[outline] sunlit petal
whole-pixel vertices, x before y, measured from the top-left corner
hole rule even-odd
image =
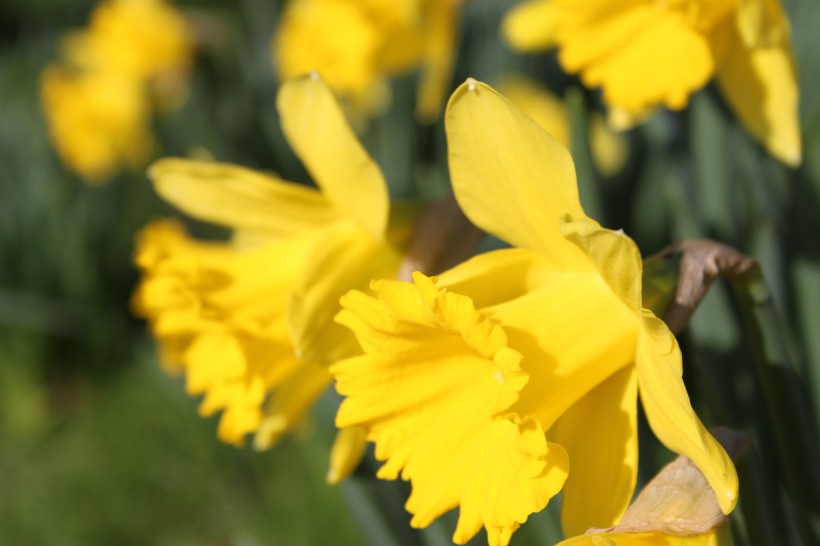
[[[788,165],[795,167],[802,162],[802,148],[798,112],[798,89],[794,58],[786,32],[781,40],[769,47],[746,48],[729,23],[730,38],[726,41],[725,54],[717,73],[718,82],[730,106],[749,132],[774,156]]]
[[[721,508],[727,514],[735,507],[738,491],[738,479],[734,466],[725,451],[704,427],[692,408],[682,378],[681,354],[676,340],[664,323],[645,309],[639,338],[636,365],[638,374],[640,396],[650,425],[654,433],[670,450],[687,456],[698,466],[715,492]]]
[[[400,251],[372,238],[357,226],[350,223],[341,223],[331,229],[325,230],[313,248],[306,267],[292,289],[289,311],[291,334],[298,355],[307,362],[329,364],[358,352],[358,346],[348,330],[333,320],[340,309],[339,298],[348,291],[355,288],[366,289],[372,279],[395,277],[402,258]]]
[[[235,165],[179,159],[163,159],[153,164],[148,173],[158,194],[164,199],[195,218],[231,228],[266,234],[277,237],[302,234],[338,219],[338,215],[320,193],[313,189]]]
[[[386,183],[379,168],[358,141],[333,94],[317,75],[309,75],[289,81],[282,85],[277,98],[277,107],[281,118],[282,128],[289,142],[325,195],[340,213],[353,220],[375,239],[382,239],[388,222],[389,202]]]
[[[466,215],[479,227],[517,246],[533,249],[569,267],[588,267],[579,250],[566,243],[560,233],[559,219],[568,214],[574,218],[586,217],[578,199],[574,165],[567,149],[513,105],[485,84],[470,80],[454,93],[448,106],[446,124],[449,146],[449,160],[454,192]]]

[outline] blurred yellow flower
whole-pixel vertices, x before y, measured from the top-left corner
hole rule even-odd
[[[420,119],[431,122],[438,115],[451,75],[454,45],[460,0],[289,0],[272,43],[273,55],[280,78],[286,79],[316,70],[332,89],[350,102],[355,112],[372,115],[381,111],[389,100],[388,76],[404,73],[417,68],[422,70],[417,109]]]
[[[566,149],[493,89],[471,79],[453,94],[445,116],[453,190],[463,210],[477,226],[521,248],[483,254],[432,279],[416,273],[413,284],[385,280],[373,284],[376,298],[354,291],[345,296],[337,320],[354,331],[365,354],[341,361],[329,368],[344,399],[337,416],[338,427],[362,426],[383,462],[379,476],[390,480],[400,476],[413,484],[407,505],[414,527],[423,527],[448,510],[459,506],[459,521],[453,540],[462,545],[484,527],[491,545],[506,545],[515,529],[563,487],[563,526],[568,535],[613,525],[623,514],[635,488],[637,468],[637,398],[639,393],[652,430],[669,449],[687,455],[703,471],[724,512],[732,511],[738,492],[734,465],[693,412],[682,379],[681,353],[669,328],[641,305],[641,258],[635,243],[624,234],[605,229],[586,216],[579,202],[573,162]]]
[[[566,105],[548,89],[536,81],[520,75],[508,75],[501,79],[497,87],[499,92],[519,108],[567,148],[571,148],[570,120]],[[612,175],[622,168],[627,158],[627,145],[623,136],[609,128],[602,117],[595,112],[589,119],[589,133],[590,147],[595,164],[600,172],[605,175]]]
[[[64,41],[62,65],[52,64],[44,70],[41,80],[42,103],[54,146],[66,167],[82,176],[87,182],[98,183],[107,181],[123,166],[139,168],[151,157],[153,139],[148,127],[154,106],[165,111],[178,106],[187,94],[187,75],[192,57],[192,37],[184,19],[178,12],[161,0],[110,0],[100,4],[93,14],[88,28],[70,33]]]
[[[154,143],[148,123],[150,110],[147,98],[142,89],[107,72],[74,72],[56,65],[50,65],[43,72],[41,78],[41,96],[44,109],[48,117],[50,133],[62,161],[69,169],[81,175],[89,182],[104,182],[115,174],[124,164],[135,169],[143,165],[149,158]]]
[[[798,116],[798,93],[788,20],[778,0],[682,0],[672,1],[642,0],[630,2],[607,0],[530,0],[513,10],[504,22],[505,35],[514,47],[526,51],[557,47],[560,64],[570,73],[579,73],[586,86],[602,88],[605,101],[617,111],[616,120],[639,120],[658,105],[680,110],[686,106],[690,94],[702,88],[714,76],[730,106],[749,132],[773,155],[788,165],[795,166],[801,163],[802,149]]]
[[[356,139],[331,91],[318,78],[306,77],[284,83],[276,102],[285,136],[318,185],[318,190],[232,165],[175,159],[160,160],[149,171],[158,194],[192,217],[230,228],[234,236],[228,243],[202,243],[188,239],[180,228],[166,222],[149,227],[141,236],[136,260],[144,275],[133,302],[136,312],[148,319],[167,365],[186,374],[188,393],[205,395],[200,410],[204,416],[223,410],[218,434],[225,443],[241,444],[246,434],[255,433],[254,446],[266,450],[293,427],[332,381],[325,365],[359,352],[354,336],[332,320],[339,309],[339,297],[353,287],[366,287],[371,278],[395,277],[411,230],[411,216],[395,215],[388,229],[389,201],[383,174]],[[362,434],[354,431],[341,434],[335,447],[329,479],[337,482],[353,469],[362,452]]]

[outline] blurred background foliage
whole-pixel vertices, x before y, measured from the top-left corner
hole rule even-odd
[[[222,445],[215,438],[215,420],[200,420],[180,381],[161,374],[143,324],[128,314],[129,298],[137,276],[130,260],[134,233],[151,219],[176,214],[154,195],[143,172],[123,172],[105,186],[91,187],[63,169],[50,144],[40,104],[39,77],[44,66],[58,57],[60,39],[67,30],[85,26],[95,3],[87,0],[6,0],[0,4],[0,492],[0,543],[26,545],[203,544],[210,545],[303,544],[448,545],[452,517],[418,534],[409,531],[402,508],[406,487],[375,482],[372,460],[341,488],[324,485],[335,398],[331,392],[316,410],[313,422],[273,451],[259,454]],[[497,85],[509,73],[523,73],[548,85],[567,101],[582,199],[588,212],[609,227],[626,229],[647,256],[680,238],[712,237],[759,259],[770,290],[749,304],[747,286],[734,294],[726,284],[716,284],[681,338],[690,393],[705,422],[742,429],[754,438],[758,459],[743,485],[736,534],[741,541],[764,545],[769,537],[787,537],[779,544],[813,543],[819,526],[816,437],[820,415],[820,93],[820,3],[787,0],[800,79],[804,164],[793,171],[767,156],[744,132],[711,86],[696,94],[685,112],[658,112],[647,124],[626,134],[629,156],[621,171],[604,177],[593,166],[587,136],[587,117],[600,109],[600,97],[561,72],[553,54],[521,55],[509,51],[499,36],[498,23],[512,3],[504,0],[468,0],[463,11],[452,87],[469,76]],[[275,111],[276,80],[269,45],[283,3],[267,0],[177,2],[206,38],[197,51],[190,96],[179,111],[153,119],[158,148],[153,157],[203,154],[308,182],[307,174],[284,142]],[[416,73],[392,80],[393,102],[386,112],[363,129],[362,140],[384,170],[394,198],[435,198],[449,192],[443,123],[423,127],[414,121]],[[514,536],[513,544],[551,544],[560,538],[553,509],[537,515]],[[671,456],[648,435],[641,459],[643,480]],[[805,439],[782,450],[782,440],[788,436]],[[201,234],[221,236],[208,227],[192,225]]]

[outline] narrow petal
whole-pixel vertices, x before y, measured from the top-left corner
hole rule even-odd
[[[254,449],[260,451],[272,448],[287,433],[300,423],[305,415],[331,383],[332,379],[325,367],[308,364],[303,364],[296,369],[275,391],[270,397],[265,408],[253,442]]]
[[[351,289],[365,289],[373,279],[394,278],[401,261],[401,253],[393,247],[374,239],[353,224],[345,222],[325,231],[313,249],[306,268],[292,290],[289,315],[291,335],[298,355],[307,362],[327,365],[358,352],[355,340],[345,328],[333,321],[340,309],[339,298]]]
[[[587,220],[576,221],[563,223],[561,228],[566,238],[580,248],[596,266],[599,273],[613,291],[630,310],[637,311],[642,307],[642,261],[640,252],[635,243],[623,233],[601,228],[596,222]]]
[[[158,194],[164,199],[192,217],[235,229],[266,234],[277,237],[301,234],[332,222],[339,217],[330,204],[316,190],[237,166],[228,164],[177,159],[163,159],[153,164],[148,173]]]
[[[345,296],[338,320],[354,331],[365,353],[331,366],[340,393],[346,397],[336,418],[339,426],[362,426],[368,430],[368,439],[376,443],[376,457],[385,462],[378,475],[391,480],[400,476],[412,483],[413,491],[406,507],[414,515],[410,525],[423,528],[438,516],[459,505],[461,517],[453,540],[462,545],[484,525],[491,544],[506,545],[512,532],[532,513],[542,509],[563,484],[567,471],[565,451],[558,446],[548,445],[538,422],[503,413],[528,379],[519,366],[521,355],[507,346],[505,333],[497,324],[482,317],[467,297],[438,288],[431,280],[417,273],[414,284],[383,281],[373,284],[378,300],[355,291]]]
[[[360,427],[347,427],[339,430],[337,434],[330,453],[330,464],[326,480],[330,484],[334,485],[339,483],[353,473],[361,461],[365,451],[366,445],[366,431]]]
[[[787,165],[797,168],[802,160],[802,148],[798,112],[798,90],[794,58],[786,31],[779,42],[769,47],[747,48],[730,23],[725,30],[731,34],[725,45],[725,54],[717,72],[718,83],[732,109],[752,136],[764,146],[768,152]]]
[[[562,416],[550,432],[550,438],[567,449],[572,470],[563,489],[562,525],[565,536],[584,534],[589,528],[607,528],[616,524],[624,513],[633,495],[637,477],[638,450],[637,421],[637,376],[633,367],[629,366],[617,372],[583,397]]]
[[[420,120],[427,123],[433,123],[439,115],[446,95],[450,90],[455,52],[458,21],[460,7],[458,2],[431,2],[426,4],[428,27],[426,34],[426,44],[421,80],[419,86],[416,113]]]
[[[449,160],[454,191],[458,201],[467,216],[479,227],[517,246],[533,249],[570,268],[587,267],[586,261],[577,249],[566,243],[560,233],[559,220],[568,215],[574,218],[585,217],[578,196],[574,165],[567,149],[517,108],[485,84],[470,79],[452,95],[446,115],[446,125],[449,147]]]
[[[723,512],[729,514],[737,502],[738,480],[735,468],[725,451],[704,427],[692,408],[682,378],[681,354],[676,340],[665,324],[654,316],[650,311],[644,310],[641,332],[639,336],[636,365],[638,374],[640,396],[650,425],[654,433],[670,450],[686,456],[694,462],[704,475],[714,491]]]
[[[281,118],[282,128],[290,144],[318,185],[340,214],[352,219],[374,238],[383,239],[388,220],[389,204],[387,186],[381,171],[359,142],[331,91],[315,74],[291,80],[282,85],[277,98],[277,107]]]

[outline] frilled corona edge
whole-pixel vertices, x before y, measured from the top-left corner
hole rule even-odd
[[[522,355],[508,346],[505,330],[478,312],[469,298],[435,286],[435,278],[414,274],[414,284],[385,281],[372,283],[376,298],[354,291],[345,296],[337,320],[353,331],[366,354],[342,361],[331,367],[339,392],[346,397],[337,416],[338,427],[364,426],[368,439],[376,444],[376,457],[385,462],[378,475],[389,480],[400,476],[414,485],[406,508],[414,515],[411,525],[423,528],[449,509],[460,506],[459,522],[453,540],[463,544],[484,527],[491,545],[507,545],[512,533],[532,513],[541,510],[563,485],[569,467],[566,453],[562,447],[547,442],[540,422],[508,411],[529,378],[520,366]]]

